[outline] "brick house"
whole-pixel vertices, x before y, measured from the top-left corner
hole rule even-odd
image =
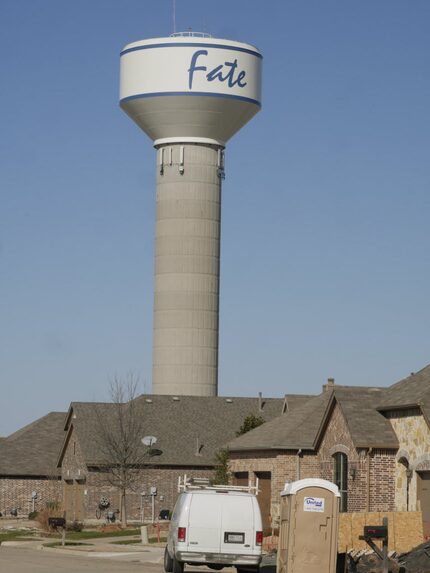
[[[172,509],[177,496],[177,485],[179,476],[188,475],[213,477],[214,473],[216,452],[235,436],[245,417],[252,413],[260,416],[265,420],[270,420],[278,416],[285,400],[269,398],[176,396],[160,395],[141,395],[137,400],[140,413],[144,422],[144,435],[156,436],[155,455],[148,458],[143,467],[138,469],[139,475],[136,486],[127,495],[127,512],[129,519],[152,518],[152,499],[149,494],[151,486],[158,489],[153,503],[155,516],[162,509]],[[107,497],[113,510],[119,509],[119,498],[117,489],[108,483],[105,464],[100,458],[95,437],[97,432],[97,424],[94,407],[102,408],[103,415],[109,418],[113,404],[99,404],[75,402],[70,406],[65,425],[66,437],[58,459],[58,465],[62,476],[64,505],[68,519],[85,520],[95,519],[99,514],[98,507],[101,497]],[[293,411],[307,401],[309,396],[288,396]]]
[[[4,515],[9,515],[11,510],[17,510],[19,516],[27,516],[33,509],[38,510],[43,509],[47,503],[60,502],[62,493],[61,478],[57,468],[58,453],[64,440],[64,426],[65,412],[51,412],[7,437],[0,439],[0,512]]]
[[[308,477],[319,477],[337,483],[341,492],[341,511],[405,511],[423,510],[424,531],[430,535],[430,365],[388,388],[337,386],[331,379],[321,394],[312,398],[288,415],[288,399],[284,406],[283,415],[230,442],[230,468],[237,483],[264,475],[262,492],[266,499],[266,524],[276,526],[279,512],[279,494],[286,482]]]
[[[177,480],[180,475],[214,475],[215,453],[228,444],[230,449],[230,468],[236,483],[247,483],[259,478],[261,492],[259,497],[266,529],[276,524],[279,506],[279,494],[285,482],[307,477],[320,477],[337,483],[342,491],[342,511],[407,511],[422,510],[426,534],[430,534],[430,365],[387,388],[338,386],[329,381],[318,396],[287,395],[284,399],[141,395],[137,400],[144,422],[144,434],[157,436],[156,452],[139,471],[140,477],[135,491],[128,491],[129,516],[134,519],[149,518],[152,512],[150,487],[157,487],[154,511],[157,516],[160,509],[172,509],[177,495]],[[69,519],[95,519],[101,495],[109,498],[112,510],[118,508],[118,492],[106,481],[106,471],[98,456],[95,437],[97,430],[93,403],[73,402],[68,413],[53,412],[5,438],[0,438],[0,512],[7,515],[11,509],[18,508],[21,515],[27,515],[33,506],[32,493],[36,491],[35,509],[41,509],[47,501],[62,500]],[[265,424],[240,437],[235,436],[245,417],[252,413],[263,417]],[[107,418],[112,404],[100,404]]]
[[[266,517],[265,526],[276,526],[279,515],[279,496],[285,482],[310,477],[318,477],[338,483],[341,494],[341,511],[389,511],[395,509],[395,483],[393,479],[399,443],[391,423],[373,407],[380,399],[384,389],[376,388],[335,386],[328,383],[320,395],[312,398],[289,414],[287,400],[284,414],[273,420],[232,441],[229,445],[230,453],[230,468],[235,478],[241,480],[264,475],[263,490],[270,491],[270,508],[266,506],[266,515],[270,513],[271,521]]]
[[[395,506],[397,511],[410,511],[421,510],[423,514],[423,524],[425,536],[430,536],[430,364],[418,372],[414,373],[387,389],[378,405],[379,412],[385,416],[392,426],[399,442],[399,447],[396,453],[393,475],[393,480],[395,484]]]

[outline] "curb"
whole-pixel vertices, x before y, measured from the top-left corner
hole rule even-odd
[[[154,547],[154,544],[142,545],[133,549],[129,548],[125,551],[114,551],[109,547],[104,550],[100,548],[99,549],[95,543],[90,551],[88,548],[77,549],[72,547],[69,548],[60,546],[56,547],[48,547],[41,543],[36,544],[31,541],[5,541],[0,544],[0,547],[23,547],[28,549],[52,552],[63,554],[90,557],[100,557],[104,554],[115,555],[139,555],[143,553],[147,554],[152,552],[147,549]],[[159,548],[165,546],[160,544]]]
[[[34,544],[34,542],[30,541],[3,541],[0,545],[0,547],[24,547],[32,549],[40,550],[44,548],[42,544]]]

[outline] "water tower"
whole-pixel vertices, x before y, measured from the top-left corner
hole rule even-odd
[[[221,184],[224,177],[224,150],[226,142],[259,111],[261,104],[261,54],[254,46],[234,41],[215,39],[204,34],[184,33],[169,37],[143,40],[127,45],[121,53],[120,106],[154,142],[157,151],[156,228],[152,393],[210,396],[217,395],[221,202]]]

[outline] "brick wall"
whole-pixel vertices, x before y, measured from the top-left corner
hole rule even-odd
[[[72,428],[62,462],[63,491],[69,488],[70,495],[77,495],[76,489],[81,497],[79,503],[82,508],[82,519],[87,520],[97,519],[96,512],[101,497],[107,497],[110,502],[109,510],[119,510],[119,496],[118,489],[109,482],[108,474],[96,468],[87,468],[78,437]],[[126,495],[127,519],[140,520],[142,513],[142,499],[144,520],[152,518],[152,498],[148,495],[151,486],[157,487],[157,494],[154,500],[154,511],[156,518],[162,508],[172,510],[178,495],[177,487],[179,477],[185,474],[190,477],[213,477],[215,471],[211,468],[181,467],[148,466],[138,471],[133,487]],[[79,484],[79,488],[73,488],[73,484]],[[142,498],[141,492],[147,494]],[[62,496],[66,499],[66,495]]]
[[[18,516],[26,516],[33,510],[32,492],[37,492],[37,497],[35,500],[35,510],[39,511],[45,508],[47,502],[56,502],[61,500],[61,483],[59,480],[46,478],[42,477],[38,478],[16,477],[2,477],[0,480],[0,511],[3,515],[8,516],[11,509],[18,508]]]
[[[170,468],[166,467],[149,467],[138,471],[133,488],[126,493],[127,519],[140,520],[142,513],[142,500],[144,521],[150,520],[152,516],[152,498],[149,494],[151,486],[156,486],[157,494],[154,499],[154,514],[156,518],[161,509],[173,510],[178,494],[177,488],[179,477],[185,474],[189,477],[205,477],[212,478],[214,474],[213,469],[205,469],[185,467]],[[111,503],[110,509],[119,510],[119,496],[117,488],[111,485],[106,474],[94,469],[87,473],[85,488],[86,492],[84,496],[85,514],[85,519],[94,519],[101,496],[107,497]],[[142,499],[141,495],[142,491],[146,494]]]
[[[74,479],[74,476],[82,475],[84,477],[87,472],[87,468],[77,434],[76,434],[72,425],[71,429],[62,461],[61,468],[62,477],[64,480],[69,478]]]
[[[318,460],[316,455],[311,452],[305,452],[297,457],[297,452],[292,450],[288,451],[246,452],[231,452],[230,459],[230,471],[234,474],[240,472],[247,472],[252,484],[255,483],[255,474],[259,472],[271,472],[271,488],[270,513],[274,527],[276,527],[279,519],[280,497],[281,492],[284,488],[286,481],[294,481],[297,479],[309,477],[318,477],[314,474],[318,471]]]
[[[383,511],[395,511],[395,471],[396,461],[395,452],[391,450],[379,450],[373,450],[370,459],[370,511],[374,512]]]
[[[347,486],[348,494],[348,512],[358,511],[365,511],[367,508],[367,492],[368,474],[365,450],[360,451],[356,449],[343,414],[338,404],[336,402],[334,405],[318,450],[318,457],[320,461],[321,469],[321,473],[320,477],[329,481],[334,481],[334,461],[333,457],[336,453],[341,452],[347,456],[348,464],[348,482]],[[351,470],[355,472],[353,476]]]

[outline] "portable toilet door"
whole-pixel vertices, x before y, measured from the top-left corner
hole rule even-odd
[[[277,573],[335,573],[336,569],[339,503],[340,495],[336,485],[328,481],[320,479],[305,479],[285,484],[284,490],[281,494],[280,532],[277,562]]]

